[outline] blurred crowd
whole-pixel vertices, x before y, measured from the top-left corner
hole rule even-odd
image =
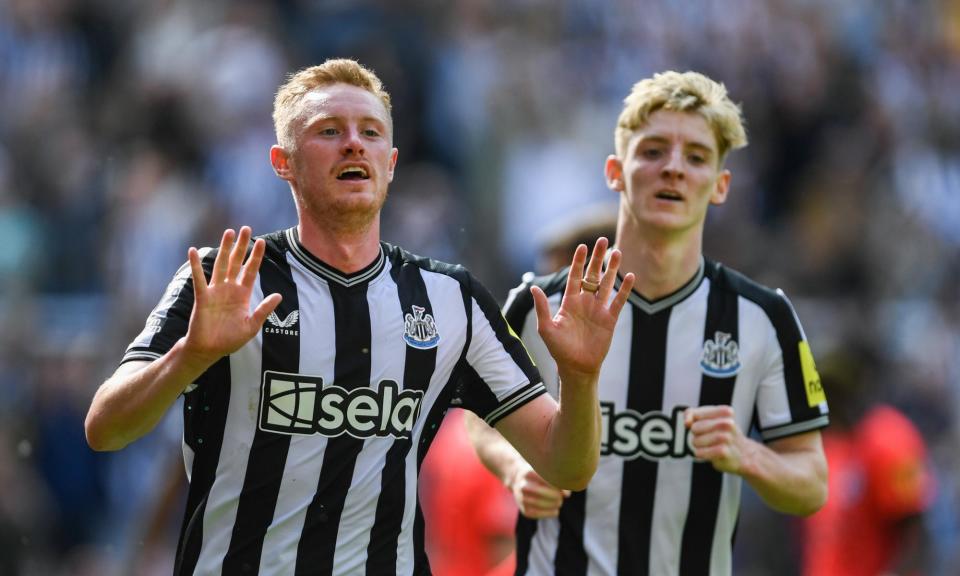
[[[249,224],[259,234],[296,222],[288,187],[272,173],[267,152],[274,139],[270,113],[274,91],[287,73],[332,56],[354,57],[380,74],[393,98],[399,165],[384,214],[383,238],[426,256],[465,263],[499,298],[533,267],[543,243],[572,213],[618,200],[603,184],[602,161],[612,150],[615,118],[632,83],[661,69],[698,70],[724,82],[745,113],[751,145],[731,157],[732,195],[708,222],[705,253],[785,291],[795,303],[820,364],[841,360],[861,364],[862,401],[894,404],[916,424],[927,444],[937,486],[936,501],[923,519],[933,537],[930,574],[960,574],[960,226],[960,3],[955,0],[494,0],[396,2],[392,0],[0,0],[0,420],[0,574],[169,574],[181,510],[175,486],[184,481],[176,414],[152,434],[118,454],[94,454],[85,445],[82,422],[93,391],[112,370],[191,246],[215,245],[223,228]],[[752,508],[747,497],[741,529],[737,561],[743,574],[795,574],[802,532],[769,518],[773,514]],[[752,535],[778,533],[789,536],[772,547]]]

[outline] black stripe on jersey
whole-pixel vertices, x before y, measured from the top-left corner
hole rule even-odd
[[[690,500],[681,543],[679,573],[684,576],[709,575],[712,549],[722,487],[723,476],[709,461],[693,463]],[[718,332],[729,334],[732,341],[739,343],[738,294],[728,288],[722,277],[712,280],[708,297],[704,336],[704,341],[713,340]],[[702,377],[699,405],[731,405],[737,375],[724,378],[715,377],[704,373]]]
[[[516,547],[516,561],[515,576],[524,576],[527,571],[531,544],[537,530],[539,521],[525,517],[519,513],[515,529]]]
[[[337,535],[346,497],[351,484],[357,458],[364,444],[363,439],[345,434],[327,439],[316,495],[307,510],[304,528],[298,547],[296,574],[329,574],[333,572]],[[333,305],[337,352],[334,364],[334,383],[348,390],[371,386],[371,359],[370,348],[372,340],[370,313],[367,295],[367,284],[346,288],[336,284],[329,284]]]
[[[786,296],[780,291],[775,291],[760,285],[735,271],[714,263],[714,276],[719,278],[722,274],[724,282],[745,298],[755,303],[763,309],[774,326],[782,353],[785,382],[791,414],[791,422],[795,423],[777,435],[779,437],[823,427],[827,424],[827,417],[821,414],[819,406],[809,406],[806,397],[800,358],[799,344],[804,338],[793,308]],[[806,425],[802,423],[815,420],[819,421]],[[767,431],[762,431],[765,438],[769,438]]]
[[[556,576],[568,575],[573,576],[587,574],[588,559],[584,546],[584,529],[586,514],[586,490],[572,493],[563,503],[559,512],[560,529],[554,564]]]
[[[208,495],[213,485],[220,456],[230,397],[230,367],[229,358],[225,357],[208,369],[197,381],[197,387],[191,392],[184,395],[183,417],[184,421],[184,442],[194,451],[194,456],[184,518],[176,556],[174,576],[193,574],[201,550],[203,524],[202,520]]]
[[[656,490],[659,463],[641,457],[625,461],[621,490],[620,523],[618,550],[618,575],[647,575],[649,570],[650,549],[654,500],[651,496]],[[627,408],[642,414],[663,409],[667,333],[672,307],[649,316],[631,304],[630,308],[633,318],[632,347],[630,357],[629,382],[640,384],[630,386],[627,398]]]
[[[213,365],[198,378],[192,391],[184,394],[183,413],[183,438],[194,454],[185,512],[175,560],[174,576],[192,574],[199,557],[202,541],[202,520],[208,495],[214,481],[221,448],[230,395],[229,376],[229,358],[225,357]],[[188,262],[176,275],[188,274],[174,301],[167,309],[161,330],[151,341],[151,349],[169,349],[187,330],[194,300],[193,285]],[[201,260],[206,279],[210,277],[217,250],[210,250]],[[175,278],[168,290],[179,280]],[[128,355],[125,360],[136,360]]]
[[[291,436],[263,430],[258,426],[250,449],[243,486],[238,502],[235,522],[228,550],[223,561],[223,574],[254,574],[258,573],[265,535],[272,521],[280,489]],[[267,250],[259,272],[260,286],[263,294],[281,293],[282,301],[276,310],[277,314],[284,318],[299,308],[299,299],[282,245],[278,246],[275,235],[269,235],[267,239]],[[300,339],[299,334],[280,334],[261,329],[262,344],[261,377],[268,371],[299,373]]]
[[[374,524],[371,531],[366,568],[367,574],[390,574],[396,570],[397,548],[404,510],[406,485],[405,464],[407,455],[411,447],[411,438],[395,440],[387,454],[381,478],[381,491],[378,499]],[[414,262],[403,262],[396,258],[390,272],[398,287],[400,314],[405,318],[407,314],[414,315],[413,306],[423,307],[425,316],[434,314],[420,269]],[[436,366],[437,348],[420,349],[407,345],[406,350],[403,383],[405,389],[426,391]],[[437,427],[436,421],[430,425]]]

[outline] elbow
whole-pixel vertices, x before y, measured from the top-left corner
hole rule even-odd
[[[804,517],[810,516],[817,512],[825,505],[827,498],[827,491],[826,488],[813,495],[806,501],[793,510],[792,513],[797,516]]]
[[[816,472],[816,478],[808,493],[808,496],[798,503],[797,508],[792,512],[796,515],[805,517],[813,514],[820,510],[826,504],[828,497],[828,472],[825,459],[820,467],[818,466]]]
[[[99,452],[115,451],[124,447],[125,443],[120,442],[117,438],[107,432],[92,411],[87,416],[84,423],[85,435],[88,446],[93,450]]]
[[[818,485],[814,493],[810,499],[809,506],[800,514],[803,516],[809,516],[815,513],[825,506],[828,498],[828,490],[826,474],[825,471],[822,480]]]

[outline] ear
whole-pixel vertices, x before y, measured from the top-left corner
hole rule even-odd
[[[732,175],[729,170],[724,169],[718,176],[715,186],[710,199],[710,203],[714,205],[720,205],[726,202]]]
[[[388,178],[388,182],[392,183],[397,162],[398,158],[398,149],[394,147],[391,151],[387,176]]]
[[[622,193],[625,188],[625,184],[623,172],[623,166],[621,161],[616,155],[610,154],[605,161],[604,169],[606,182],[608,187],[615,192]]]
[[[283,180],[291,181],[293,178],[292,170],[290,164],[290,155],[285,149],[280,146],[275,144],[270,148],[270,160],[276,174]]]

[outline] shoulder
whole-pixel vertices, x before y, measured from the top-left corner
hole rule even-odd
[[[455,279],[462,285],[469,285],[476,282],[468,270],[462,265],[444,262],[415,254],[401,247],[385,242],[381,242],[386,258],[390,263],[394,274],[398,274],[405,268],[413,268],[424,272],[440,274]]]
[[[569,267],[547,275],[536,276],[531,271],[523,275],[521,283],[509,292],[504,308],[504,313],[510,323],[515,324],[535,306],[530,290],[531,286],[537,286],[542,289],[548,298],[563,291],[565,287],[569,271]]]
[[[265,241],[266,253],[282,253],[290,249],[289,230],[278,230],[272,232],[256,236],[255,239],[262,239]],[[252,243],[248,250],[252,249]]]
[[[709,260],[705,261],[705,275],[715,287],[735,293],[740,297],[755,304],[762,310],[775,326],[779,327],[799,324],[792,305],[783,290],[771,288],[753,280],[742,273],[721,263]]]

